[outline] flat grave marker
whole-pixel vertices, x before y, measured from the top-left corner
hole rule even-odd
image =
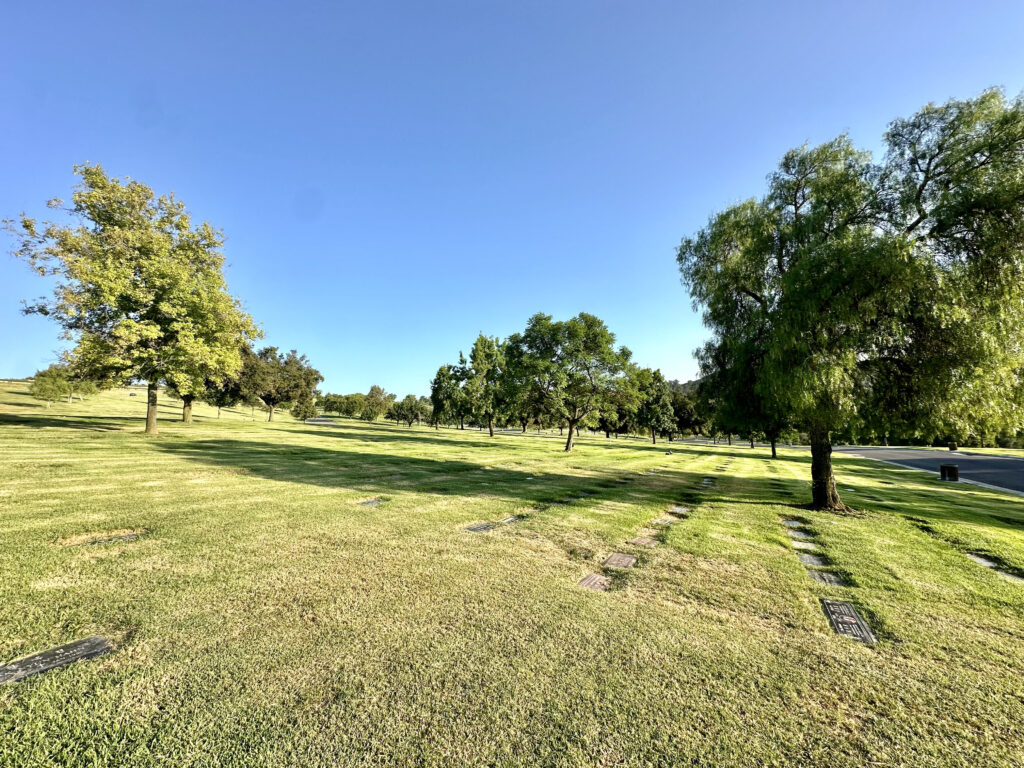
[[[803,521],[792,519],[787,519],[782,521],[784,526],[788,528],[801,528],[806,525]]]
[[[652,524],[659,526],[670,526],[676,522],[673,518],[660,518],[653,521]]]
[[[802,540],[813,540],[813,535],[805,531],[797,529],[787,529],[786,533],[791,539]]]
[[[135,540],[140,538],[140,533],[131,533],[107,538],[89,541],[84,544],[88,546]]]
[[[978,554],[972,553],[965,553],[967,558],[968,558],[974,562],[987,568],[997,568],[998,564],[997,562]]]
[[[669,508],[669,511],[678,515],[685,515],[689,513],[689,508],[685,506],[679,505],[674,505]]]
[[[814,580],[828,586],[837,586],[841,587],[848,586],[847,580],[839,574],[833,572],[820,570],[808,569],[809,576]]]
[[[877,641],[871,630],[852,604],[845,601],[836,601],[822,598],[821,603],[830,624],[835,632],[844,636],[869,644],[873,644]]]
[[[638,559],[635,556],[623,553],[613,553],[603,561],[603,567],[615,569],[628,569],[633,567]]]
[[[502,523],[507,524],[518,522],[524,518],[520,515],[515,515],[506,518],[501,521]]]
[[[493,530],[494,525],[490,523],[480,523],[468,527],[464,530],[470,532],[478,533]]]
[[[820,555],[807,553],[798,553],[798,558],[805,566],[816,567],[824,567],[828,565],[827,561],[822,557]]]
[[[107,639],[98,634],[8,663],[0,668],[0,683],[13,682],[82,660],[98,657],[114,650]]]
[[[821,552],[819,547],[815,542],[795,540],[790,543],[794,549],[810,552]]]
[[[656,547],[659,542],[652,538],[645,536],[639,536],[627,542],[630,544],[648,548]]]
[[[610,579],[606,576],[595,573],[590,573],[578,582],[578,586],[597,591],[608,591],[610,584]]]
[[[381,503],[379,499],[374,499],[361,502],[360,503],[361,506],[376,506]]]

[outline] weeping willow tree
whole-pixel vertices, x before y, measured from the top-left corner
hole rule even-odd
[[[1024,327],[1024,102],[992,89],[974,99],[927,106],[910,118],[894,120],[885,136],[885,155],[877,162],[843,136],[822,145],[791,150],[769,177],[767,194],[718,212],[699,233],[682,241],[677,256],[683,280],[712,334],[708,355],[717,347],[734,348],[766,328],[759,372],[746,391],[726,388],[720,396],[737,400],[753,394],[809,432],[812,457],[812,505],[822,509],[846,509],[836,490],[831,458],[832,432],[848,426],[863,410],[897,424],[962,432],[1019,428],[1024,420],[1021,407]]]

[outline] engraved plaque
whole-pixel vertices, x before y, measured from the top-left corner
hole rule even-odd
[[[872,644],[876,642],[875,637],[852,603],[825,599],[820,599],[823,609],[834,631],[840,634],[865,643]]]
[[[644,536],[638,536],[627,543],[637,546],[645,547],[649,548],[657,546],[658,542],[652,538]]]
[[[471,532],[484,532],[489,531],[494,529],[494,525],[489,523],[480,523],[468,527],[464,530]]]
[[[815,567],[823,567],[828,565],[827,561],[822,557],[820,555],[807,553],[799,553],[798,555],[799,561],[806,566]]]
[[[578,585],[588,589],[599,591],[607,591],[610,585],[610,578],[596,573],[590,573],[578,582]]]
[[[603,562],[603,566],[607,568],[618,569],[625,569],[632,568],[635,564],[637,560],[635,556],[623,553],[613,553]]]
[[[808,569],[808,574],[814,580],[828,586],[848,586],[848,582],[841,575],[828,571]]]
[[[95,635],[29,656],[0,667],[0,683],[13,682],[82,660],[93,658],[110,652],[114,650],[105,637]]]

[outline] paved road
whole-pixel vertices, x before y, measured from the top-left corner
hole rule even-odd
[[[931,471],[938,475],[940,464],[947,463],[957,464],[961,478],[1024,493],[1024,459],[966,452],[936,451],[906,448],[842,446],[833,449],[837,452],[847,453]]]

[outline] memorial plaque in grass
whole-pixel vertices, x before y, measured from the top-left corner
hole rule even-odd
[[[800,528],[805,527],[806,523],[800,520],[791,519],[787,519],[782,521],[784,526],[791,528]]]
[[[504,519],[501,522],[505,524],[509,524],[513,523],[518,522],[523,519],[523,516],[515,515],[516,516],[511,516]]]
[[[658,541],[652,538],[645,536],[639,536],[627,542],[630,544],[648,548],[656,547],[658,545]]]
[[[381,503],[379,499],[373,499],[361,502],[360,501],[360,505],[365,506],[376,506]]]
[[[800,529],[787,529],[786,533],[791,539],[802,540],[811,540],[815,537],[812,534]]]
[[[141,535],[137,533],[132,533],[85,542],[87,546],[112,543],[118,542],[131,541],[138,539]]]
[[[974,562],[987,568],[998,568],[999,563],[987,557],[974,553],[965,553],[968,558]]]
[[[871,630],[851,602],[828,600],[823,598],[821,602],[824,611],[834,631],[847,637],[870,644],[874,644],[876,639]]]
[[[658,518],[652,522],[653,525],[662,526],[670,526],[676,522],[674,518]]]
[[[807,552],[821,552],[818,544],[812,542],[795,540],[791,542],[793,548],[799,550]]]
[[[690,511],[688,507],[680,505],[674,505],[668,509],[669,511],[677,515],[687,515]]]
[[[614,569],[628,569],[633,567],[638,559],[635,556],[623,553],[612,553],[603,563],[603,567]]]
[[[114,650],[109,642],[103,636],[95,635],[17,660],[0,667],[0,683],[13,682],[82,660],[98,657]]]
[[[484,532],[489,531],[494,529],[494,525],[489,523],[479,523],[468,527],[464,530],[471,532]]]
[[[806,553],[799,553],[798,555],[799,561],[806,566],[815,567],[823,567],[828,565],[827,561],[821,555]]]
[[[833,572],[821,570],[808,569],[809,576],[814,580],[828,586],[848,586],[848,581],[841,575]]]
[[[590,573],[578,582],[578,585],[588,589],[599,591],[607,591],[610,585],[610,581],[609,577],[595,573]]]

